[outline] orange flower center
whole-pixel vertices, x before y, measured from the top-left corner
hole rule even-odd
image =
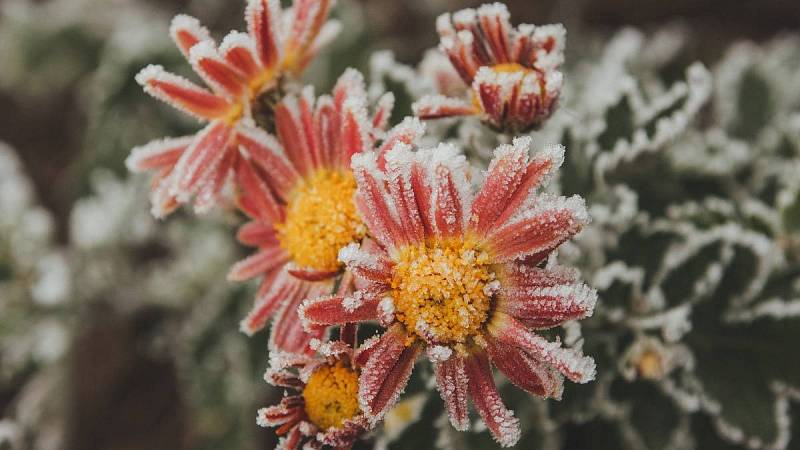
[[[338,251],[350,243],[360,241],[367,231],[357,214],[353,199],[356,188],[356,182],[351,172],[319,169],[304,180],[300,181],[290,194],[287,206],[286,219],[283,223],[276,225],[280,244],[298,266],[323,271],[337,271],[341,266],[338,260]]]
[[[409,330],[424,338],[432,338],[437,342],[452,344],[464,343],[469,337],[477,335],[488,318],[492,295],[497,283],[491,268],[488,255],[479,249],[472,239],[444,239],[421,245],[409,245],[401,249],[397,258],[391,285],[397,319]]]
[[[492,70],[496,72],[505,73],[520,72],[518,71],[528,72],[532,70],[517,63],[500,63],[502,64],[497,64],[491,67]]]
[[[305,403],[305,411],[310,421],[321,429],[326,430],[332,427],[341,427],[345,421],[354,417],[360,412],[358,397],[358,373],[350,368],[345,366],[341,361],[333,365],[326,365],[318,367],[311,375],[302,393]]]

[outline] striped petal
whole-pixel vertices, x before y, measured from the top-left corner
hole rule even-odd
[[[368,294],[358,291],[348,296],[336,295],[305,300],[300,307],[299,316],[307,330],[314,329],[320,326],[325,326],[373,320],[378,319],[378,308],[380,297]]]
[[[277,202],[269,188],[252,167],[252,163],[244,158],[238,158],[237,162],[234,168],[239,189],[238,202],[240,209],[251,217],[266,223],[279,223],[283,218],[283,209]]]
[[[249,84],[255,82],[257,77],[262,74],[262,69],[254,41],[248,34],[235,31],[231,31],[223,40],[220,46],[219,53],[224,59],[229,64],[240,72],[245,78]]]
[[[547,398],[560,399],[563,391],[563,378],[559,373],[536,360],[528,354],[516,348],[499,343],[488,335],[486,339],[487,345],[486,350],[493,364],[516,386],[532,394]]]
[[[332,290],[332,283],[317,283],[311,284],[306,281],[295,281],[300,285],[300,289],[291,295],[287,296],[284,303],[273,321],[270,339],[270,348],[295,353],[313,352],[309,346],[311,340],[323,338],[325,327],[304,327],[299,315],[300,306],[307,297],[315,298]]]
[[[450,117],[471,116],[481,112],[474,105],[460,99],[438,95],[427,95],[415,102],[412,106],[412,110],[415,116],[424,120],[436,119]]]
[[[193,136],[184,136],[184,137],[160,139],[133,149],[125,162],[128,169],[133,172],[140,172],[157,169],[170,168],[175,165],[182,154],[191,144],[195,137]]]
[[[266,174],[265,180],[284,201],[288,199],[288,195],[300,176],[296,169],[287,158],[281,145],[276,138],[257,128],[242,126],[238,129],[237,139],[239,143],[247,152],[253,164]]]
[[[150,65],[141,70],[136,76],[136,80],[148,94],[165,102],[176,108],[201,119],[211,120],[224,117],[230,114],[233,105],[223,97],[215,94],[193,83],[182,77],[166,72],[162,66]]]
[[[455,355],[444,361],[436,363],[434,367],[437,387],[447,409],[450,422],[458,431],[466,431],[469,426],[468,407],[467,403],[468,399],[468,387],[469,381],[466,371],[465,359]]]
[[[176,196],[180,202],[185,202],[201,188],[205,183],[213,182],[214,175],[229,148],[233,132],[232,128],[222,121],[215,121],[208,124],[205,129],[199,132],[191,146],[185,151],[175,166],[175,170],[172,189],[172,194]]]
[[[403,242],[401,229],[394,216],[396,210],[385,190],[385,178],[383,172],[378,169],[375,156],[371,153],[362,153],[353,158],[352,167],[358,187],[357,191],[356,204],[358,210],[369,229],[373,237],[377,241],[385,248],[393,248]]]
[[[282,57],[281,52],[282,45],[280,40],[281,32],[281,8],[279,0],[249,0],[245,13],[249,34],[255,41],[257,53],[262,64],[267,70],[275,70]]]
[[[173,40],[184,56],[188,59],[190,50],[195,44],[202,41],[211,39],[208,29],[201,24],[198,19],[184,14],[178,14],[172,20],[170,27],[170,35]]]
[[[190,49],[190,61],[196,73],[216,92],[233,98],[237,98],[244,94],[247,88],[245,76],[241,72],[220,56],[212,41],[206,40],[198,43]]]
[[[519,421],[504,405],[494,382],[488,360],[485,353],[472,353],[467,359],[465,366],[466,375],[469,379],[468,390],[473,403],[495,440],[503,447],[509,447],[515,445],[520,437]]]
[[[559,325],[570,320],[577,320],[585,318],[592,314],[597,298],[597,294],[595,290],[582,283],[566,284],[551,286],[523,286],[504,283],[500,290],[497,305],[498,310],[514,317],[526,326],[534,328],[548,328]]]
[[[280,246],[261,248],[259,251],[233,265],[227,276],[228,281],[244,281],[265,274],[286,263],[290,258]]]
[[[268,275],[262,280],[262,284],[256,297],[254,306],[248,315],[240,324],[240,330],[249,336],[261,330],[266,325],[267,321],[281,306],[286,299],[292,296],[298,296],[301,286],[300,281],[293,278],[283,270],[279,270],[274,273]]]
[[[270,224],[258,221],[250,221],[240,227],[237,233],[237,240],[245,245],[256,247],[272,247],[280,245],[274,229]]]

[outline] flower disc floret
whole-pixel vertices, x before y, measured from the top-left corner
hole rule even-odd
[[[341,267],[337,259],[339,249],[354,241],[360,240],[365,235],[365,228],[358,216],[353,200],[356,185],[353,175],[349,172],[325,169],[319,169],[304,180],[299,181],[297,186],[290,193],[284,222],[276,226],[281,246],[298,266],[323,271],[336,271]]]
[[[487,319],[491,305],[491,286],[494,281],[494,275],[489,264],[489,256],[469,240],[445,239],[419,245],[409,245],[400,249],[391,283],[397,318],[408,329],[424,339],[449,344],[464,343],[469,337],[477,334]]]
[[[305,411],[310,421],[321,429],[326,430],[332,427],[341,427],[345,421],[354,417],[360,412],[358,400],[358,372],[340,362],[333,365],[322,365],[312,373],[302,393],[305,403]]]

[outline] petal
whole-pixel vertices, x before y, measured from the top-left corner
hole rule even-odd
[[[214,180],[215,173],[219,168],[221,162],[229,150],[230,142],[234,131],[223,121],[213,121],[197,135],[193,143],[183,154],[176,165],[171,193],[176,196],[180,202],[185,202],[205,184]]]
[[[468,386],[470,395],[476,410],[478,411],[487,427],[496,441],[503,447],[510,447],[517,443],[520,437],[519,420],[504,405],[494,382],[488,359],[483,352],[470,355],[466,361],[466,374],[469,380]]]
[[[281,52],[281,20],[282,12],[279,0],[249,0],[245,13],[250,36],[254,39],[259,58],[264,67],[269,70],[274,70],[282,57]]]
[[[273,227],[269,224],[258,221],[251,221],[241,226],[237,233],[237,240],[245,245],[257,247],[271,247],[279,245],[279,243]]]
[[[396,209],[404,243],[420,243],[425,240],[426,230],[421,215],[412,183],[412,168],[414,164],[415,154],[411,152],[411,147],[407,144],[398,142],[392,150],[385,154],[384,169],[388,180],[387,184],[392,201]]]
[[[248,34],[235,31],[231,31],[223,40],[220,46],[219,53],[224,59],[229,64],[240,72],[244,76],[248,83],[254,83],[257,77],[262,74],[262,70],[254,41]]]
[[[372,121],[372,128],[378,130],[384,130],[388,127],[392,112],[395,102],[395,98],[393,92],[387,92],[378,99]]]
[[[254,306],[249,314],[240,324],[240,330],[249,336],[260,330],[265,326],[267,321],[280,307],[286,298],[298,295],[301,282],[291,277],[284,270],[279,270],[274,273],[266,275],[262,282],[255,300]]]
[[[288,95],[278,104],[275,110],[275,121],[278,138],[283,145],[287,156],[299,173],[304,176],[309,175],[316,167],[312,150],[312,142],[309,142],[308,133],[314,129],[304,122],[300,102],[296,96]]]
[[[467,403],[468,397],[468,386],[469,380],[466,373],[465,359],[459,356],[454,355],[446,360],[435,364],[435,372],[437,387],[447,409],[450,421],[454,428],[460,431],[465,431],[469,428],[468,407]]]
[[[247,87],[244,75],[237,69],[220,56],[211,40],[206,40],[198,43],[190,49],[190,61],[195,71],[215,92],[235,98],[237,98],[246,92]]]
[[[421,350],[421,346],[415,343],[407,346],[407,336],[400,325],[395,325],[384,333],[380,340],[371,351],[371,356],[362,370],[359,380],[359,399],[361,407],[369,421],[373,424],[382,419],[385,414],[395,403],[400,394],[405,388],[416,360]]]
[[[490,232],[487,239],[498,261],[507,261],[539,253],[551,251],[577,234],[589,221],[588,215],[583,199],[578,196],[567,198],[546,196],[542,195],[537,198],[538,203],[534,208],[521,211],[516,218],[504,225]]]
[[[353,157],[352,166],[358,188],[356,199],[356,206],[374,239],[385,248],[393,248],[402,242],[402,233],[393,215],[397,210],[387,193],[385,189],[385,176],[377,167],[375,154],[366,151]]]
[[[228,102],[225,98],[200,87],[184,78],[167,72],[159,65],[149,65],[140,71],[136,76],[136,81],[144,87],[145,92],[165,102],[178,109],[202,119],[211,120],[229,115],[234,105]]]
[[[397,144],[402,143],[411,146],[417,143],[420,138],[424,135],[425,129],[425,125],[414,117],[406,117],[402,122],[394,127],[388,132],[386,137],[377,151],[379,155],[379,166],[382,166],[382,160],[387,152],[395,148]]]
[[[233,265],[227,276],[228,281],[244,281],[258,276],[263,275],[284,264],[288,261],[289,257],[281,247],[277,246],[261,248],[259,251],[240,261]]]
[[[330,167],[339,163],[335,155],[339,155],[338,144],[339,146],[339,116],[336,110],[331,97],[326,95],[318,98],[316,104],[316,109],[313,117],[314,123],[315,139],[319,147],[319,151],[323,166]]]
[[[494,364],[516,386],[532,394],[547,398],[560,399],[563,391],[563,377],[556,371],[542,364],[520,349],[498,343],[494,338],[486,337],[487,346],[486,351]]]
[[[323,270],[318,270],[311,268],[299,268],[292,264],[286,270],[293,276],[301,280],[312,282],[326,280],[334,277],[340,272],[337,270],[333,271]]]
[[[431,153],[429,164],[431,168],[430,174],[431,198],[433,205],[433,218],[436,231],[439,236],[454,236],[462,234],[465,226],[465,212],[471,208],[472,196],[469,183],[466,178],[468,168],[465,157],[459,154],[454,146],[446,144],[442,144]]]
[[[362,291],[358,291],[349,296],[334,295],[315,298],[310,298],[302,303],[299,312],[299,316],[305,328],[309,330],[324,326],[374,320],[378,319],[378,305],[380,301],[380,297],[374,295],[366,294]]]
[[[305,329],[299,315],[300,306],[307,297],[315,298],[330,292],[333,286],[330,282],[312,283],[301,281],[296,281],[303,286],[295,295],[288,296],[285,302],[273,321],[270,339],[270,345],[272,349],[277,349],[289,352],[302,353],[311,351],[308,345],[312,339],[322,339],[326,327],[309,327]]]
[[[333,427],[322,433],[318,433],[317,438],[322,444],[334,447],[337,449],[350,448],[355,441],[370,428],[369,423],[362,417],[346,420],[340,427]]]
[[[207,183],[203,184],[196,196],[194,204],[195,212],[199,214],[204,214],[210,211],[217,203],[221,196],[222,191],[230,177],[233,164],[237,154],[231,151],[227,151],[224,156],[218,167],[210,178]]]
[[[282,221],[284,212],[282,208],[277,202],[269,188],[253,169],[252,163],[244,158],[238,158],[237,162],[234,168],[239,189],[238,202],[240,209],[251,217],[266,223],[277,223]]]
[[[258,128],[242,126],[238,128],[237,140],[240,146],[244,148],[255,166],[266,174],[265,180],[283,200],[287,199],[289,193],[296,183],[300,176],[296,169],[287,158],[281,145],[275,137]]]
[[[353,243],[339,251],[339,260],[346,265],[349,272],[360,279],[373,282],[384,283],[388,282],[391,278],[393,264],[386,253],[372,245],[365,243],[361,245]]]
[[[181,155],[191,144],[195,137],[194,135],[175,138],[167,138],[153,141],[145,145],[134,148],[126,160],[126,167],[132,172],[139,172],[162,168],[170,168],[175,165]]]
[[[296,423],[302,417],[303,411],[303,397],[294,395],[284,397],[279,404],[259,409],[257,420],[258,425],[264,427],[274,427],[283,425],[287,423]]]
[[[163,173],[155,176],[153,180],[150,194],[151,206],[151,214],[156,218],[163,218],[172,213],[180,205],[174,195],[169,194],[172,183],[171,171],[168,170]]]
[[[302,69],[303,56],[306,51],[314,42],[328,15],[331,4],[331,0],[296,0],[293,5],[293,12],[291,25],[286,42],[286,53],[284,61],[284,65],[288,70],[297,72]]]
[[[340,152],[339,159],[341,166],[346,167],[350,167],[352,156],[372,148],[372,143],[370,137],[371,126],[367,119],[367,114],[366,103],[358,97],[353,97],[346,100],[343,105],[340,117],[340,134],[339,132],[340,143],[338,147]]]
[[[516,347],[524,351],[531,357],[556,369],[569,379],[578,383],[586,383],[595,378],[595,364],[593,359],[584,355],[578,350],[566,348],[562,348],[560,342],[549,342],[541,336],[528,330],[524,325],[515,319],[503,313],[497,312],[488,327],[490,334],[500,342],[504,344]]]
[[[288,434],[280,439],[278,443],[275,448],[275,450],[296,450],[299,446],[304,436],[299,426],[295,426],[288,430]]]
[[[184,56],[188,59],[190,50],[196,43],[206,40],[211,39],[208,29],[201,24],[198,19],[184,14],[178,14],[172,20],[170,27],[170,35]]]
[[[412,110],[415,116],[421,119],[426,120],[450,117],[468,116],[478,114],[479,110],[472,104],[460,99],[448,97],[441,95],[427,95],[412,104]]]
[[[505,63],[512,62],[510,58],[511,50],[511,45],[509,41],[509,37],[511,33],[511,26],[509,22],[509,12],[505,6],[499,3],[493,5],[487,4],[480,7],[477,11],[478,19],[483,36],[494,61],[501,63]]]
[[[534,328],[548,328],[559,325],[570,320],[577,320],[588,317],[592,314],[597,298],[597,292],[583,283],[575,283],[567,285],[545,286],[526,286],[503,284],[499,293],[497,304],[497,309],[516,318],[526,326]]]

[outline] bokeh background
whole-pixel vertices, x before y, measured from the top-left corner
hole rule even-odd
[[[161,223],[148,218],[145,178],[129,181],[123,162],[130,149],[155,137],[190,132],[197,125],[145,96],[132,78],[147,63],[159,63],[184,74],[188,68],[169,41],[167,29],[171,16],[183,12],[200,18],[217,37],[243,26],[241,0],[3,0],[0,4],[0,143],[0,201],[5,201],[0,274],[0,448],[60,449],[242,449],[273,448],[275,436],[255,425],[255,410],[281,395],[261,381],[266,362],[266,332],[250,340],[238,332],[238,319],[250,303],[251,288],[223,281],[228,265],[246,252],[231,240],[237,218],[230,212],[219,212],[200,225],[186,212]],[[633,26],[650,35],[668,27],[687,37],[681,59],[715,65],[732,43],[748,39],[760,44],[783,34],[800,32],[800,2],[788,0],[727,1],[723,0],[507,0],[514,23],[564,23],[568,29],[568,61],[601,44],[623,27]],[[367,70],[371,51],[390,48],[399,62],[416,65],[425,50],[436,45],[435,16],[480,2],[441,0],[340,0],[336,15],[345,22],[347,31],[306,75],[323,93],[347,65]]]

